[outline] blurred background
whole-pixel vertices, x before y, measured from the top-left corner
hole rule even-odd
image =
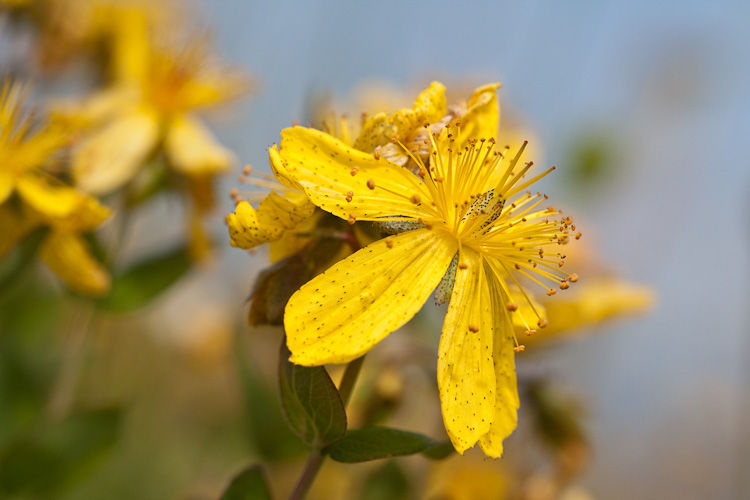
[[[177,5],[196,38],[209,33],[218,58],[249,76],[249,92],[205,119],[219,140],[236,158],[234,169],[216,183],[218,206],[205,225],[217,243],[211,263],[194,267],[143,309],[101,320],[83,355],[73,398],[81,408],[106,406],[113,414],[95,414],[97,429],[117,428],[110,443],[91,452],[91,472],[59,492],[60,498],[216,499],[232,474],[252,461],[275,460],[279,485],[293,479],[299,467],[285,458],[300,456],[300,446],[288,438],[283,446],[257,441],[275,415],[258,409],[276,404],[272,374],[281,334],[274,327],[248,328],[245,302],[256,275],[269,262],[265,249],[252,254],[229,246],[223,218],[235,206],[229,194],[245,164],[269,173],[266,148],[279,141],[279,131],[296,120],[306,124],[317,105],[356,116],[375,89],[404,100],[393,107],[406,107],[431,80],[441,80],[456,99],[485,82],[500,81],[501,117],[529,136],[537,165],[558,167],[542,184],[546,193],[575,218],[594,261],[623,280],[652,286],[657,300],[650,312],[529,355],[528,369],[545,372],[581,400],[591,460],[576,481],[593,499],[737,499],[750,497],[750,376],[748,223],[750,166],[745,149],[750,122],[750,30],[750,6],[742,2],[463,2],[247,2],[239,0],[206,0]],[[0,438],[8,438],[48,402],[35,388],[59,381],[57,356],[73,343],[68,336],[50,337],[76,310],[54,290],[4,303],[2,330],[25,333],[3,347],[6,367],[17,361],[20,372],[5,369],[5,395],[18,406],[5,406]],[[0,21],[0,62],[6,73],[33,81],[38,102],[79,95],[91,82],[86,64],[73,61],[52,78],[39,66],[24,64],[35,43],[34,30],[6,12]],[[126,229],[120,254],[124,261],[136,261],[156,248],[169,249],[183,237],[184,207],[167,195],[139,208]],[[444,311],[428,304],[413,329],[432,329],[425,342],[435,342]],[[435,414],[438,399],[404,390],[405,404]],[[365,366],[400,350],[402,335],[393,335],[376,348]],[[429,378],[402,373],[400,383],[430,391]],[[321,481],[341,473],[340,464],[326,464]],[[410,419],[393,416],[408,427]]]

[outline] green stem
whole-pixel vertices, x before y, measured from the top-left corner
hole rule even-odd
[[[302,472],[298,479],[293,491],[288,500],[303,500],[306,496],[315,479],[317,474],[325,460],[325,456],[320,449],[313,448]],[[354,360],[347,365],[339,385],[339,392],[345,408],[349,401],[364,360],[364,356]]]

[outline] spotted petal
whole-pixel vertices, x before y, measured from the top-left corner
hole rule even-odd
[[[377,160],[371,155],[349,147],[337,139],[323,132],[301,127],[283,129],[281,147],[278,152],[284,170],[280,177],[289,178],[303,188],[312,202],[321,208],[343,219],[348,219],[353,215],[356,220],[376,220],[380,218],[404,216],[415,218],[424,217],[425,213],[421,207],[409,200],[416,194],[421,202],[429,203],[429,194],[424,184],[412,173],[382,158]]]
[[[440,281],[457,249],[456,241],[436,231],[421,229],[378,241],[362,249],[309,282],[291,297],[286,307],[284,320],[288,346],[292,354],[291,362],[310,366],[328,363],[344,363],[363,355],[387,335],[407,322],[418,311]]]
[[[467,111],[459,120],[461,123],[461,134],[459,137],[459,143],[463,143],[466,139],[476,139],[496,137],[498,133],[499,120],[500,112],[496,92],[500,85],[499,83],[493,83],[481,87],[475,90],[470,99],[467,105]]]
[[[493,322],[495,326],[493,349],[494,370],[496,382],[495,401],[495,411],[489,431],[480,439],[479,444],[485,454],[491,457],[500,457],[503,452],[503,440],[511,434],[517,425],[517,411],[520,405],[517,387],[514,360],[514,354],[513,327],[509,315],[502,305],[508,302],[508,296],[503,290],[502,285],[489,269],[485,266],[485,274],[489,282],[490,297],[493,304]]]
[[[456,450],[461,453],[475,444],[479,438],[488,432],[494,415],[496,382],[493,366],[493,338],[495,327],[492,314],[493,305],[480,254],[464,247],[459,254],[459,266],[448,311],[445,320],[440,343],[438,365],[438,384],[444,423],[449,436]]]
[[[260,204],[256,211],[249,203],[244,201],[238,204],[234,213],[226,217],[232,246],[248,249],[270,241],[280,240],[286,230],[292,229],[312,215],[315,208],[302,193],[290,193],[286,198],[272,191]]]
[[[389,117],[384,113],[379,113],[366,121],[358,138],[353,146],[360,151],[371,152],[377,147],[388,144],[393,137],[398,136],[403,140],[411,135],[426,122],[432,123],[440,120],[446,113],[445,87],[440,82],[432,82],[428,88],[421,92],[415,101],[413,109],[401,109]]]

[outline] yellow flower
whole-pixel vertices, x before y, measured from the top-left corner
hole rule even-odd
[[[449,111],[445,97],[445,88],[440,82],[432,82],[416,99],[412,108],[401,109],[390,115],[384,112],[378,113],[363,122],[361,131],[352,142],[352,128],[346,118],[323,120],[322,130],[339,139],[345,144],[363,152],[376,154],[402,166],[415,165],[410,160],[409,153],[391,141],[397,137],[410,148],[417,148],[420,158],[426,160],[427,149],[424,143],[430,132],[423,127],[424,122],[434,122],[432,127],[435,131],[459,117],[464,117],[463,135],[472,132],[481,137],[489,137],[495,134],[499,114],[495,91],[500,84],[491,84],[476,89],[466,104],[454,104]],[[290,230],[296,229],[313,214],[315,206],[309,202],[302,187],[292,179],[277,177],[282,184],[272,183],[273,179],[248,179],[256,187],[275,189],[278,193],[271,193],[257,209],[252,207],[250,202],[237,198],[238,204],[235,212],[227,217],[227,221],[232,245],[247,249],[266,243],[284,240],[278,249],[271,248],[276,258],[293,253],[301,248],[302,240],[286,236]],[[279,159],[271,153],[271,163]]]
[[[67,112],[75,123],[87,126],[89,130],[76,146],[73,157],[73,172],[78,185],[87,192],[101,194],[112,192],[129,182],[155,153],[164,151],[170,165],[178,172],[188,177],[215,175],[227,170],[233,159],[231,153],[219,144],[194,114],[196,110],[235,97],[244,89],[246,82],[237,75],[207,63],[207,58],[201,45],[178,51],[165,44],[157,44],[151,36],[145,17],[128,17],[124,32],[134,35],[118,38],[114,63],[117,79],[111,87],[93,96],[76,109]]]
[[[439,294],[451,296],[439,349],[438,378],[445,427],[459,453],[478,442],[488,456],[502,455],[502,440],[515,429],[518,400],[512,352],[522,350],[514,336],[510,312],[518,307],[510,301],[511,290],[517,286],[516,273],[541,283],[544,279],[566,290],[570,284],[560,266],[561,254],[545,247],[566,243],[572,219],[553,220],[558,213],[554,207],[542,208],[546,195],[523,192],[551,169],[527,181],[522,180],[532,163],[513,173],[524,147],[512,156],[505,150],[497,151],[493,139],[458,141],[466,135],[458,123],[438,133],[427,133],[429,165],[417,153],[409,156],[419,168],[418,176],[378,155],[363,153],[322,132],[298,127],[283,130],[281,148],[271,148],[272,166],[280,181],[300,186],[315,205],[345,220],[382,222],[406,231],[380,240],[364,248],[303,286],[288,302],[284,321],[292,362],[304,365],[348,362],[364,354],[389,333],[406,323],[418,310],[437,286]],[[547,322],[539,317],[539,326]]]
[[[33,134],[29,133],[31,122],[22,110],[23,90],[21,86],[4,83],[0,97],[0,224],[3,230],[0,234],[0,256],[4,255],[21,239],[37,228],[48,227],[50,231],[41,244],[40,256],[52,270],[64,280],[70,288],[85,294],[100,295],[108,291],[110,284],[109,273],[89,254],[87,243],[78,234],[93,230],[108,217],[109,211],[95,200],[62,183],[43,169],[49,162],[51,157],[66,141],[66,135],[57,127],[49,124]]]

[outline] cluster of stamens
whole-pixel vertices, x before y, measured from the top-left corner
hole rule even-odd
[[[429,199],[425,202],[419,192],[407,194],[376,185],[374,179],[368,179],[366,185],[370,190],[384,189],[420,207],[423,214],[418,220],[420,226],[428,229],[437,228],[453,235],[461,246],[470,247],[488,257],[487,262],[497,276],[506,276],[521,293],[538,319],[536,327],[530,327],[514,302],[505,305],[509,313],[517,313],[525,326],[526,335],[534,335],[538,328],[544,328],[548,323],[537,311],[516,275],[520,275],[544,288],[548,297],[556,294],[558,289],[567,290],[579,277],[563,270],[566,256],[563,252],[544,252],[549,245],[566,245],[572,234],[577,240],[581,237],[571,217],[562,217],[562,212],[552,206],[542,207],[543,202],[549,198],[540,192],[532,193],[527,188],[551,172],[555,166],[528,180],[522,180],[534,163],[529,161],[516,170],[526,145],[526,141],[511,159],[508,145],[499,152],[494,138],[469,140],[464,148],[458,147],[449,123],[445,136],[430,132],[424,142],[430,152],[426,162],[414,148],[407,148],[397,137],[393,139],[418,167],[417,173],[423,184],[429,194]],[[515,352],[523,351],[525,347],[515,339]],[[409,217],[392,217],[390,221],[414,220]],[[460,123],[455,123],[456,136],[460,136]],[[355,165],[350,172],[353,177],[359,170]],[[502,283],[503,288],[509,294],[509,283]],[[349,192],[346,200],[350,202],[355,193]],[[459,263],[458,269],[467,269],[466,263]],[[356,221],[356,215],[351,213],[350,222]],[[544,281],[553,283],[552,287],[545,285]],[[508,201],[519,194],[513,202]],[[373,156],[379,159],[376,151]]]

